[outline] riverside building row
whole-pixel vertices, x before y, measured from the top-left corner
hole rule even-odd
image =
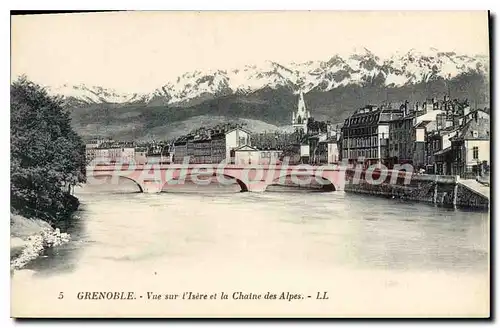
[[[442,100],[431,98],[422,103],[416,103],[412,105],[407,101],[399,104],[368,105],[357,110],[346,119],[342,127],[339,145],[341,149],[341,159],[345,159],[352,163],[362,163],[366,166],[377,163],[381,163],[390,168],[397,164],[410,164],[422,172],[445,175],[457,175],[467,178],[489,171],[490,161],[490,117],[488,109],[476,109],[472,110],[467,100],[461,101],[444,96]]]
[[[152,142],[138,145],[134,142],[125,142],[115,141],[111,139],[103,138],[93,138],[86,143],[86,158],[87,164],[91,164],[95,160],[96,164],[123,163],[134,163],[139,164],[154,163],[162,163],[167,164],[172,162],[173,153],[170,145],[165,142]]]

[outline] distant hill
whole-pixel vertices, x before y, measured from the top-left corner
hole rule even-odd
[[[315,118],[340,123],[354,110],[368,103],[422,101],[429,97],[440,97],[449,92],[452,98],[468,98],[472,105],[484,106],[489,103],[489,62],[487,57],[462,55],[451,52],[443,52],[433,49],[423,52],[413,50],[382,59],[365,48],[345,58],[336,55],[326,61],[283,64],[269,62],[262,66],[248,65],[237,69],[187,73],[147,94],[123,94],[100,87],[89,87],[84,85],[50,88],[51,92],[64,96],[67,108],[71,108],[74,127],[83,135],[104,135],[122,139],[139,138],[172,138],[200,125],[222,122],[229,120],[250,120],[256,132],[268,129],[289,129],[292,112],[297,107],[297,94],[299,90],[304,91],[306,104]]]

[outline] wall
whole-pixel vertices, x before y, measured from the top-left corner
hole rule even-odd
[[[135,155],[135,160],[136,164],[143,164],[147,163],[147,161],[146,152],[136,152]]]
[[[328,164],[330,164],[338,162],[340,160],[339,158],[339,154],[338,145],[335,143],[329,143],[328,146],[328,161],[327,159]]]
[[[417,168],[420,166],[425,166],[425,142],[415,142],[415,150],[413,156],[413,165]]]
[[[277,150],[263,150],[259,151],[259,164],[267,165],[273,163],[277,163],[282,152]]]
[[[230,158],[230,151],[235,148],[245,145],[250,145],[250,135],[246,132],[240,129],[234,129],[226,134],[225,138],[226,140],[225,144],[226,148],[226,159]]]
[[[174,145],[174,155],[173,157],[174,163],[178,164],[183,163],[184,157],[187,156],[187,145],[185,144]]]
[[[445,134],[443,134],[442,139],[442,144],[441,148],[444,149],[451,147],[451,143],[450,138],[454,137],[456,135],[457,131],[453,131],[453,132]]]
[[[385,140],[389,138],[389,125],[379,125],[378,128],[377,152],[376,156],[372,156],[372,158],[382,159],[382,158],[386,157],[385,151],[387,146],[387,142]]]
[[[489,208],[489,200],[482,196],[477,194],[478,193],[473,192],[468,188],[460,184],[458,185],[457,202],[456,200],[457,206],[465,206],[481,208]]]
[[[424,142],[425,140],[425,128],[416,128],[416,140],[414,141],[420,142]]]
[[[96,149],[95,156],[99,161],[109,161],[109,150],[107,149],[98,149],[100,148]]]
[[[254,164],[258,164],[260,159],[260,156],[259,151],[251,151],[246,150],[242,151],[235,151],[235,164],[243,165]]]
[[[135,160],[135,148],[125,147],[126,148],[122,148],[121,155],[121,160],[124,162],[131,162]]]
[[[466,165],[477,165],[478,162],[486,161],[490,164],[490,144],[489,140],[465,140],[464,145],[465,145],[466,161],[467,159]],[[479,153],[478,159],[473,159],[473,147],[478,147]]]
[[[378,185],[370,184],[365,181],[360,181],[357,185],[346,181],[344,188],[345,192],[359,193],[373,195],[383,196],[397,199],[417,201],[452,207],[465,207],[487,209],[489,208],[489,199],[457,183],[456,176],[420,175],[414,175],[408,185],[404,185],[401,180],[396,184],[389,184],[390,176],[388,176],[384,183]]]
[[[309,145],[301,145],[300,150],[300,152],[301,156],[305,156],[308,157],[310,152]]]

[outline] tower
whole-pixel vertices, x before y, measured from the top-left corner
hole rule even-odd
[[[294,113],[293,111],[292,120],[292,125],[296,132],[297,131],[301,130],[305,133],[307,133],[307,124],[308,120],[310,117],[310,112],[306,109],[303,93],[304,92],[300,91],[297,109]]]

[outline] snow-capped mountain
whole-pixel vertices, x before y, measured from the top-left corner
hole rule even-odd
[[[454,52],[442,52],[432,48],[421,51],[411,50],[405,53],[396,53],[388,58],[381,58],[364,48],[344,57],[336,55],[325,61],[310,61],[303,63],[292,63],[282,64],[269,61],[262,65],[247,65],[243,67],[223,70],[188,72],[146,94],[124,94],[97,86],[89,87],[83,85],[71,86],[65,85],[59,88],[52,88],[51,92],[65,96],[69,105],[75,107],[99,103],[135,103],[173,105],[179,105],[197,99],[210,99],[233,94],[247,94],[266,88],[275,89],[279,87],[285,87],[296,93],[300,90],[306,93],[312,90],[325,92],[345,85],[361,85],[397,87],[428,81],[439,78],[450,79],[468,71],[475,71],[488,75],[489,63],[487,56],[473,56],[461,55]]]
[[[48,87],[48,89],[51,93],[60,95],[66,98],[68,103],[77,105],[82,104],[116,103],[141,103],[149,101],[151,95],[134,93],[132,94],[127,94],[119,93],[112,89],[108,89],[98,86],[87,86],[83,84],[73,85],[65,84],[59,87]]]

